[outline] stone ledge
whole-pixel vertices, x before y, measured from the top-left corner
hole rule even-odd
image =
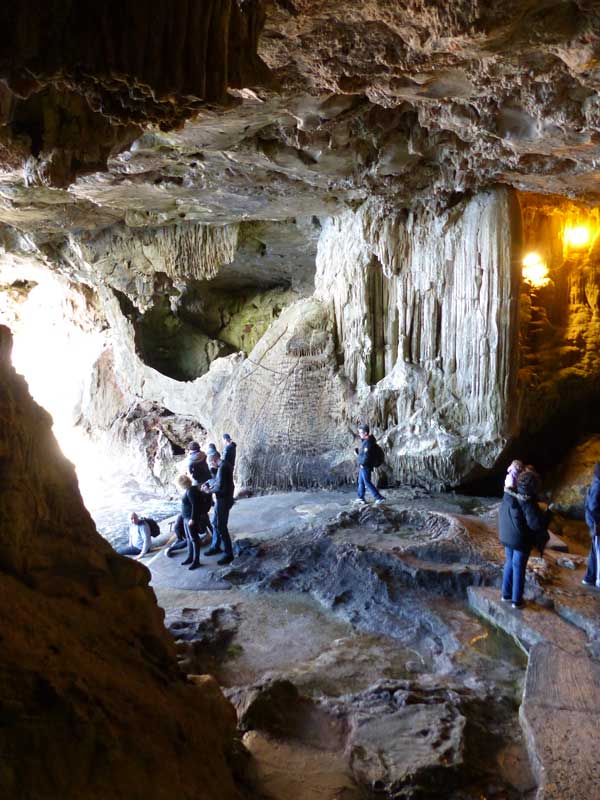
[[[529,655],[523,699],[519,714],[533,768],[540,785],[536,800],[575,800],[597,796],[600,783],[600,767],[596,754],[597,722],[600,709],[600,664],[587,655],[585,634],[558,617],[554,611],[533,604],[520,611],[500,601],[498,590],[468,587],[469,604],[473,610],[514,637]]]

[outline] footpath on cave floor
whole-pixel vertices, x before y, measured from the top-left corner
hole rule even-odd
[[[147,560],[159,600],[168,613],[189,613],[193,618],[179,623],[204,630],[233,615],[237,637],[225,663],[211,669],[224,686],[284,675],[303,690],[324,683],[323,671],[346,691],[363,692],[377,677],[395,681],[445,675],[448,680],[479,680],[478,650],[471,643],[496,641],[487,665],[488,679],[500,686],[510,672],[510,640],[495,640],[488,629],[475,630],[467,639],[464,634],[474,624],[467,607],[510,635],[529,656],[520,717],[542,798],[590,797],[600,783],[593,732],[600,705],[600,675],[596,658],[600,649],[600,594],[581,585],[584,557],[570,549],[568,535],[542,558],[531,558],[526,589],[529,605],[523,612],[501,603],[498,589],[503,556],[496,534],[496,500],[427,494],[419,490],[391,490],[385,506],[353,507],[351,492],[287,493],[241,500],[233,508],[230,527],[239,554],[233,564],[220,570],[212,559],[204,558],[205,566],[193,574],[159,552]],[[508,782],[527,796],[527,778],[522,763]],[[271,624],[287,633],[276,641],[266,633]],[[366,640],[334,627],[349,625]],[[262,642],[259,655],[252,651],[251,640]],[[392,649],[380,635],[389,635],[396,643]],[[449,617],[461,619],[459,635]],[[191,610],[202,609],[200,623]],[[424,636],[413,619],[429,632]],[[327,648],[327,641],[345,643]],[[275,590],[285,601],[273,600]],[[512,761],[519,764],[519,750]]]

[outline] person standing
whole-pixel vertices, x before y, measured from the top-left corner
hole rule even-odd
[[[591,539],[591,547],[585,576],[581,582],[585,585],[600,588],[600,462],[597,462],[594,467],[592,482],[586,496],[585,505],[585,519],[590,531]]]
[[[365,424],[358,427],[358,433],[361,440],[361,446],[355,449],[358,459],[359,472],[358,477],[357,496],[356,503],[362,504],[366,503],[365,496],[366,488],[375,498],[375,504],[378,505],[384,503],[384,498],[372,482],[371,477],[372,471],[375,466],[375,450],[378,446],[374,436],[370,432],[369,425]]]
[[[502,602],[512,602],[512,608],[522,608],[524,604],[523,597],[527,563],[532,549],[535,545],[542,551],[548,537],[547,530],[549,514],[541,510],[537,501],[539,490],[539,479],[536,473],[526,470],[520,474],[517,480],[517,492],[505,489],[499,513],[499,540],[504,546],[506,559],[503,572],[502,587]]]
[[[136,561],[142,558],[149,552],[151,544],[151,533],[149,525],[146,521],[138,517],[137,513],[133,512],[130,517],[129,538],[128,545],[118,548],[117,552],[122,555],[131,556],[136,556]]]
[[[226,565],[233,561],[232,543],[228,529],[228,521],[230,510],[233,504],[234,492],[233,470],[230,464],[219,456],[221,455],[217,452],[209,458],[209,468],[217,470],[214,478],[204,484],[204,491],[213,492],[215,499],[215,508],[212,522],[213,534],[211,545],[204,553],[210,556],[224,551],[224,556],[216,562],[220,565]]]
[[[200,448],[198,442],[191,442],[188,447],[187,471],[191,476],[193,485],[201,485],[210,478],[210,474],[207,463],[207,456]]]
[[[177,479],[178,486],[185,491],[181,499],[181,514],[187,542],[187,556],[181,565],[188,566],[190,570],[194,570],[201,566],[200,559],[200,539],[207,529],[209,522],[208,513],[212,504],[210,496],[201,491],[199,487],[192,484],[191,478],[187,475],[180,475]]]
[[[232,441],[231,437],[228,433],[224,433],[222,437],[224,445],[223,450],[223,460],[227,462],[231,465],[233,471],[235,467],[236,455],[236,450],[237,446],[235,442]]]

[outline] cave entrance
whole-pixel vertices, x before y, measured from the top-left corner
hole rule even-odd
[[[44,270],[34,273],[36,279],[15,279],[0,286],[0,320],[11,328],[13,335],[12,361],[17,372],[24,376],[34,400],[51,414],[53,421],[53,431],[63,453],[75,464],[83,494],[93,495],[94,487],[98,485],[97,474],[108,466],[100,463],[101,456],[81,428],[75,424],[83,392],[88,390],[92,367],[106,344],[106,334],[96,315],[91,293],[82,288],[75,290],[67,283]],[[89,492],[84,491],[89,485]]]
[[[122,452],[111,447],[110,432],[90,430],[89,422],[83,426],[82,409],[90,398],[106,390],[94,385],[97,367],[109,351],[110,333],[99,310],[95,294],[82,285],[75,286],[44,269],[30,273],[34,278],[15,278],[14,272],[3,271],[0,277],[0,322],[11,328],[13,335],[12,366],[26,379],[31,395],[53,418],[53,432],[62,452],[75,466],[81,495],[100,532],[112,543],[122,543],[127,529],[129,512],[143,505],[144,512],[160,518],[174,513],[178,505],[156,487],[147,486],[122,458]],[[131,430],[143,429],[146,419],[134,419],[135,411],[122,421]]]

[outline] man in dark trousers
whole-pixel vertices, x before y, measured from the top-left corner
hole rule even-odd
[[[227,461],[231,466],[233,470],[235,468],[236,454],[236,443],[232,441],[231,436],[227,433],[222,434],[223,444],[223,460]]]
[[[361,440],[361,446],[354,451],[357,453],[359,469],[357,495],[356,503],[361,504],[366,503],[365,494],[367,488],[375,498],[375,504],[378,505],[384,503],[384,498],[379,492],[371,480],[371,474],[375,464],[375,454],[374,450],[377,445],[375,438],[370,432],[370,428],[366,423],[358,427],[359,436]]]
[[[220,565],[226,565],[233,561],[232,544],[228,529],[228,521],[230,510],[233,504],[234,491],[233,470],[230,464],[219,456],[221,455],[217,452],[209,457],[209,466],[211,470],[216,468],[216,476],[204,484],[203,489],[213,493],[215,498],[215,506],[212,524],[213,530],[213,536],[210,548],[204,553],[209,556],[224,552],[224,556],[216,562]]]

